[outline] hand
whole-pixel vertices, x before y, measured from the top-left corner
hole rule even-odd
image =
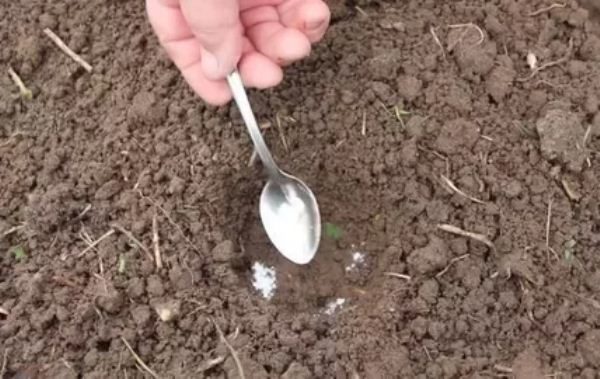
[[[330,23],[330,11],[323,0],[146,0],[146,4],[149,20],[161,44],[194,91],[209,104],[220,105],[228,103],[232,96],[225,78],[237,66],[246,87],[262,89],[278,85],[283,79],[283,67],[309,55],[312,44],[321,40]]]

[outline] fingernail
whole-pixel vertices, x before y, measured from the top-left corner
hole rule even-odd
[[[305,29],[308,30],[313,30],[317,29],[322,26],[324,21],[322,20],[313,20],[305,22]]]
[[[222,73],[221,74],[220,64],[218,60],[215,55],[205,50],[204,49],[201,59],[202,69],[204,70],[204,74],[210,79],[214,80],[221,79]]]

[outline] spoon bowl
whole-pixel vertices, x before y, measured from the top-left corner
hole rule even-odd
[[[317,251],[321,236],[321,225],[319,209],[315,196],[306,184],[300,180],[284,172],[278,167],[265,143],[250,105],[243,83],[237,69],[227,77],[228,83],[257,152],[269,177],[260,197],[259,211],[263,226],[271,242],[282,255],[294,263],[302,265],[307,264],[313,259]]]
[[[318,205],[315,197],[306,184],[291,175],[281,172],[280,180],[268,180],[261,194],[259,210],[262,222],[268,236],[271,241],[281,254],[294,263],[302,265],[308,263],[314,258],[320,242],[321,225]]]

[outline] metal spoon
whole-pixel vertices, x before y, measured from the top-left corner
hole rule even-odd
[[[236,69],[227,79],[237,105],[248,130],[257,152],[268,174],[269,178],[261,194],[259,210],[264,229],[272,243],[284,257],[297,264],[307,264],[314,258],[320,242],[321,234],[321,224],[319,208],[315,197],[307,185],[300,180],[282,171],[277,165],[263,139],[251,107],[241,78]]]

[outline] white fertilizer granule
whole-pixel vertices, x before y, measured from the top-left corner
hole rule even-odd
[[[252,268],[253,272],[253,279],[252,283],[255,289],[259,291],[265,299],[270,299],[273,297],[276,287],[276,274],[274,269],[267,267],[261,263],[255,262]]]

